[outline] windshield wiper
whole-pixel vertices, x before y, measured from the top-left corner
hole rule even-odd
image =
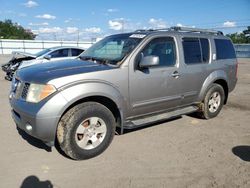
[[[79,57],[81,60],[92,61],[96,63],[108,65],[113,65],[113,63],[109,63],[114,61],[106,59],[105,59],[89,56],[81,56]]]

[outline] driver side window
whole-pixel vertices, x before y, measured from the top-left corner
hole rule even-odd
[[[150,41],[143,50],[142,53],[142,54],[144,57],[149,56],[158,56],[159,58],[159,66],[174,66],[176,63],[176,56],[175,43],[173,38],[169,37],[162,37],[160,38],[156,38]]]

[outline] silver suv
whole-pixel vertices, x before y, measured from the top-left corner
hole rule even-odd
[[[18,70],[13,81],[9,98],[12,109],[12,116],[18,127],[34,137],[40,139],[51,147],[57,141],[61,149],[70,157],[77,160],[86,159],[99,155],[108,147],[114,136],[116,127],[122,135],[124,129],[132,129],[172,117],[195,112],[198,115],[206,119],[212,118],[218,115],[223,106],[227,101],[228,95],[235,87],[237,80],[237,62],[234,48],[231,41],[220,32],[209,30],[189,28],[172,27],[164,30],[140,30],[130,33],[125,33],[109,36],[95,44],[83,53],[79,59],[59,61],[52,64],[40,64]]]

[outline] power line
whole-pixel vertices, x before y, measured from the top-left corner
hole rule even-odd
[[[250,25],[242,25],[240,26],[226,27],[227,26],[218,27],[208,28],[211,29],[228,29],[241,28],[246,28],[250,26]]]

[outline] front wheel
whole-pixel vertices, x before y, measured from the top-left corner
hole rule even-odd
[[[62,117],[57,129],[57,137],[60,148],[64,151],[66,155],[76,160],[88,159],[96,156],[103,152],[107,148],[111,142],[114,136],[115,130],[115,119],[112,113],[108,108],[101,104],[94,102],[88,102],[77,105],[71,109]]]
[[[203,102],[201,106],[199,115],[203,118],[205,119],[209,119],[217,116],[221,110],[223,106],[225,98],[225,94],[224,90],[221,85],[215,83],[211,85],[207,92]]]

